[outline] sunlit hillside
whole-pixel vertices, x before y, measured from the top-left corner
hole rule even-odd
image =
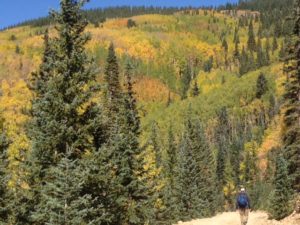
[[[64,135],[68,136],[79,148],[62,160],[57,160],[60,156],[53,153],[58,166],[68,160],[78,157],[75,163],[90,162],[107,166],[94,177],[103,176],[92,184],[113,185],[107,177],[119,177],[118,169],[128,163],[131,175],[137,183],[142,181],[151,187],[147,193],[151,198],[155,222],[144,224],[168,225],[174,222],[212,216],[217,212],[234,210],[237,191],[240,186],[246,186],[253,201],[253,209],[269,210],[269,201],[274,193],[273,180],[276,164],[275,159],[283,147],[282,136],[284,129],[284,85],[287,79],[283,71],[290,25],[282,20],[279,25],[273,15],[270,24],[266,22],[270,15],[256,9],[250,12],[241,2],[240,9],[231,10],[231,5],[218,10],[206,9],[187,9],[166,15],[160,14],[147,14],[124,18],[109,18],[100,22],[88,23],[85,32],[90,38],[83,48],[76,35],[69,31],[74,37],[79,63],[75,66],[72,53],[66,62],[82,71],[89,66],[81,51],[85,46],[89,57],[94,60],[96,79],[87,81],[75,72],[76,81],[73,89],[73,80],[64,81],[65,77],[53,84],[58,72],[67,69],[54,57],[52,78],[43,82],[48,93],[32,88],[32,80],[38,76],[33,74],[47,64],[43,60],[45,32],[49,30],[50,44],[58,44],[63,32],[56,28],[62,24],[52,23],[48,26],[19,26],[0,31],[0,124],[11,142],[7,146],[10,176],[8,180],[9,187],[13,190],[20,184],[19,190],[31,190],[29,182],[21,179],[26,173],[30,151],[39,144],[38,138],[48,143],[51,149],[54,145],[43,132],[29,133],[32,123],[28,123],[32,117],[36,119],[36,129],[40,131],[49,126],[50,134],[56,135],[56,130],[70,122],[70,128],[57,139],[64,141]],[[171,215],[173,198],[190,194],[185,189],[184,178],[194,171],[198,164],[200,169],[192,177],[204,173],[201,181],[196,186],[201,184],[201,210],[204,204],[213,204],[199,214],[197,210]],[[116,54],[120,75],[115,82],[120,90],[111,89],[123,100],[119,100],[133,111],[123,111],[113,104],[113,94],[108,94],[107,70],[112,69],[111,74],[118,74],[113,55]],[[132,169],[130,163],[120,160],[117,166],[109,163],[110,157],[120,157],[109,152],[118,147],[122,150],[128,147],[130,158],[135,163],[143,161],[142,166]],[[111,201],[121,205],[126,212],[140,207],[131,202],[123,207],[122,199]],[[138,105],[135,112],[135,100],[131,94],[128,70],[132,71],[133,90]],[[58,86],[65,83],[69,90],[61,94]],[[60,55],[65,46],[55,46],[55,54]],[[122,178],[111,198],[127,180]],[[177,196],[170,197],[168,188],[178,191]],[[89,168],[87,177],[99,168]],[[78,13],[77,1],[71,1]],[[33,156],[44,158],[44,152]],[[77,119],[72,120],[69,115],[78,115]],[[166,170],[173,165],[174,173]],[[143,223],[124,222],[120,225]],[[104,150],[99,155],[93,149]],[[49,169],[50,177],[57,173]],[[58,107],[66,101],[66,108]],[[68,144],[59,146],[69,150]],[[177,184],[176,188],[170,186],[173,181]],[[104,190],[101,194],[108,199],[107,194]],[[55,105],[56,98],[60,98],[59,104]],[[30,134],[36,142],[30,142]],[[92,92],[81,96],[81,92]],[[191,148],[191,155],[185,154]],[[206,187],[208,181],[213,187]],[[52,119],[61,115],[62,119]],[[208,196],[216,196],[212,201]],[[117,127],[118,123],[127,125]],[[128,172],[125,168],[120,174]],[[120,146],[114,144],[120,140]],[[43,115],[48,115],[44,122]],[[170,162],[172,153],[174,161]]]

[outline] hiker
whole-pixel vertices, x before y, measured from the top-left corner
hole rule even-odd
[[[241,188],[241,189],[237,197],[236,206],[237,210],[239,210],[241,221],[241,225],[246,225],[248,221],[248,217],[250,209],[251,209],[250,204],[250,200],[247,194],[246,193],[245,188]]]

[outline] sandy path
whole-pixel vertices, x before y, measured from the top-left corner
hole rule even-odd
[[[180,222],[178,223],[181,225],[240,225],[239,213],[235,212],[229,212],[227,213],[220,214],[212,218],[202,219],[196,220],[189,222],[184,223]],[[249,216],[249,220],[247,225],[300,225],[300,218],[299,216],[295,217],[295,216],[288,218],[281,222],[268,220],[268,215],[264,212],[251,212]]]

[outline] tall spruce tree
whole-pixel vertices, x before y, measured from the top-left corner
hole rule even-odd
[[[127,64],[126,75],[126,83],[124,93],[121,89],[109,89],[113,93],[119,93],[122,98],[116,99],[118,104],[118,110],[116,120],[112,125],[109,143],[102,150],[102,164],[107,164],[103,168],[108,177],[107,184],[107,196],[104,201],[110,203],[108,213],[113,215],[109,224],[130,225],[147,223],[153,215],[153,211],[151,208],[150,190],[147,182],[145,179],[144,160],[142,156],[143,150],[139,145],[140,123],[133,91],[132,87],[131,72],[131,67]],[[110,76],[117,76],[111,72]],[[113,95],[107,95],[108,99]]]
[[[253,26],[253,22],[251,18],[250,23],[248,29],[248,35],[247,48],[251,51],[256,51],[256,44],[254,31]]]
[[[162,202],[163,206],[161,208],[160,217],[160,221],[155,221],[159,224],[172,224],[180,220],[180,213],[178,205],[178,201],[176,189],[178,170],[177,166],[178,162],[177,146],[174,135],[172,130],[172,126],[170,124],[168,131],[168,137],[166,145],[167,146],[164,160],[163,169],[163,178],[165,183],[162,189]]]
[[[45,37],[45,49],[43,61],[38,72],[34,77],[32,86],[35,96],[32,101],[32,119],[30,123],[28,135],[31,140],[32,148],[27,163],[26,181],[30,187],[31,199],[34,209],[30,210],[29,219],[35,224],[42,224],[49,223],[48,218],[43,217],[41,210],[44,206],[45,202],[41,202],[42,192],[47,182],[51,182],[46,177],[48,170],[60,162],[60,156],[65,154],[68,146],[72,149],[71,158],[75,159],[79,158],[88,150],[94,150],[94,145],[93,136],[90,130],[99,125],[94,123],[95,117],[91,116],[99,113],[89,113],[97,110],[96,106],[91,101],[98,87],[96,83],[96,74],[94,70],[93,62],[87,55],[85,51],[85,45],[90,38],[89,35],[83,33],[87,23],[82,14],[81,8],[85,1],[67,0],[61,0],[60,4],[61,8],[60,12],[53,13],[54,18],[57,23],[56,30],[58,35],[52,39]],[[59,193],[59,188],[55,190]]]
[[[284,116],[285,128],[283,133],[284,151],[284,155],[287,160],[288,164],[288,168],[289,174],[292,179],[293,188],[298,191],[300,191],[300,121],[300,112],[299,108],[300,100],[300,0],[295,1],[294,17],[293,15],[294,29],[291,38],[293,41],[293,43],[288,49],[285,65],[285,71],[287,74],[287,80],[285,86],[284,100],[285,102],[285,111]]]
[[[120,108],[119,106],[122,104],[122,91],[120,82],[119,71],[119,67],[117,59],[115,52],[113,43],[111,43],[108,50],[108,54],[106,62],[105,73],[104,78],[106,86],[105,91],[105,96],[104,103],[106,107],[107,112],[110,118],[111,123],[114,123],[117,119]]]
[[[200,183],[198,187],[201,192],[201,200],[205,202],[205,207],[201,209],[202,216],[206,217],[210,216],[214,214],[216,209],[216,193],[217,189],[216,188],[215,167],[215,163],[211,148],[210,147],[207,142],[206,137],[203,126],[200,121],[195,119],[191,121],[191,119],[187,121],[187,133],[190,140],[193,153],[196,160],[200,168]]]
[[[228,161],[229,145],[229,140],[230,130],[228,114],[227,109],[226,107],[222,107],[217,113],[217,124],[215,128],[215,137],[217,150],[216,163],[216,173],[217,185],[219,193],[219,198],[218,200],[219,208],[221,211],[224,204],[223,199],[223,188],[226,183],[225,170],[226,172],[226,162]]]
[[[186,213],[190,213],[190,215],[184,214],[183,219],[189,218],[202,217],[207,217],[213,215],[216,209],[216,194],[215,171],[215,164],[211,150],[207,143],[203,128],[200,122],[195,119],[191,119],[191,114],[189,114],[185,124],[185,131],[181,145],[179,168],[179,187],[183,189],[183,185],[187,185],[190,187],[185,190],[181,190],[178,195],[180,196],[180,210]],[[186,193],[190,191],[192,193]]]
[[[285,160],[281,155],[278,155],[276,161],[276,167],[274,181],[274,185],[275,189],[271,200],[271,213],[272,217],[278,220],[282,219],[290,214],[292,210],[290,206],[291,190],[290,182],[288,174],[287,162]]]
[[[188,137],[186,131],[185,132],[180,143],[179,158],[179,165],[178,171],[179,171],[177,184],[176,186],[177,190],[176,191],[178,195],[178,206],[181,213],[180,220],[187,221],[193,219],[198,218],[203,216],[201,211],[205,206],[206,203],[204,199],[201,198],[202,193],[198,186],[201,184],[201,174],[199,165],[194,156],[191,145],[191,142]]]

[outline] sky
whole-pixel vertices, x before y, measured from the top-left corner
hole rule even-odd
[[[59,0],[0,0],[0,29],[5,27],[19,23],[23,21],[40,17],[47,16],[50,9],[58,9],[59,5]],[[135,5],[172,6],[205,6],[218,5],[223,4],[227,2],[237,2],[237,0],[91,0],[90,3],[86,4],[85,8],[93,8],[126,5],[134,6]]]

